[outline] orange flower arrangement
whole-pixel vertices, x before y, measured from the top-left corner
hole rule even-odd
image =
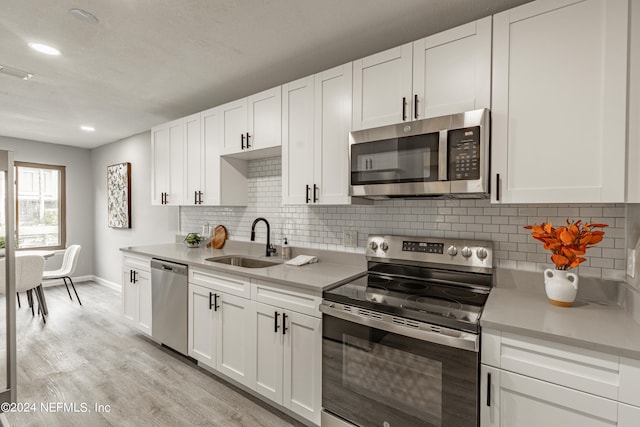
[[[567,226],[554,228],[551,223],[543,223],[539,225],[531,225],[523,227],[532,230],[531,235],[534,239],[544,243],[544,249],[552,251],[551,260],[555,265],[557,270],[566,270],[577,267],[587,259],[584,257],[587,249],[594,246],[602,240],[604,235],[604,231],[594,231],[594,228],[603,228],[608,226],[607,224],[591,223],[583,224],[581,219],[572,223],[567,218]]]

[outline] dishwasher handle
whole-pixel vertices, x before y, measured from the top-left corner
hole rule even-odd
[[[187,275],[188,267],[187,265],[181,264],[176,263],[160,259],[152,258],[151,263],[151,268],[168,272],[179,275]]]

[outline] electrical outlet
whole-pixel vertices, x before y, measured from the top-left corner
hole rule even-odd
[[[343,246],[348,247],[357,247],[358,238],[357,237],[357,231],[353,230],[349,230],[351,231],[343,231]]]
[[[628,249],[627,252],[627,267],[626,272],[627,276],[633,278],[635,277],[636,265],[636,250],[634,249]]]

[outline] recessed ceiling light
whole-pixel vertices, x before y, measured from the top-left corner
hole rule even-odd
[[[94,132],[95,130],[96,129],[92,126],[87,125],[83,125],[79,127],[84,131],[89,132]]]
[[[29,80],[30,79],[34,76],[33,74],[16,68],[3,65],[0,65],[0,74],[6,74],[6,75],[18,78],[25,80]]]
[[[94,15],[87,11],[82,9],[74,8],[69,10],[70,14],[77,19],[86,23],[94,25],[98,23],[98,20]]]
[[[37,51],[48,55],[57,56],[61,55],[61,52],[57,49],[48,45],[43,44],[39,43],[28,43],[29,47]]]

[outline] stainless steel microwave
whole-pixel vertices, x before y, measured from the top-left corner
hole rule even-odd
[[[425,119],[416,121],[352,132],[350,134],[350,195],[372,199],[429,197],[489,198],[490,156],[490,112],[487,108],[462,113]]]

